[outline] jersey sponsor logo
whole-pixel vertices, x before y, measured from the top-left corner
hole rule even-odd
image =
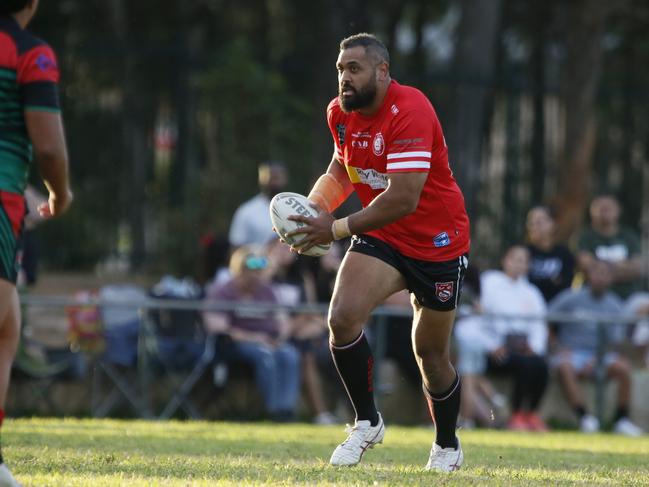
[[[420,137],[419,138],[415,138],[399,139],[394,141],[393,144],[396,145],[410,145],[423,143],[424,139]]]
[[[376,156],[380,156],[384,153],[385,147],[385,142],[383,137],[381,133],[379,131],[374,137],[372,146],[373,152]]]
[[[445,302],[452,298],[454,293],[454,281],[448,282],[435,282],[435,292],[436,296],[441,302]]]
[[[352,138],[371,138],[371,134],[368,132],[356,132],[352,133]]]
[[[346,126],[343,124],[336,124],[336,129],[340,147],[344,146],[345,138]]]
[[[365,140],[352,140],[352,147],[365,150],[369,148],[369,141]]]
[[[398,107],[394,104],[393,104],[390,109],[392,114],[395,115],[396,115],[400,112],[399,111]]]
[[[46,72],[57,68],[56,63],[45,54],[41,53],[36,59],[35,63],[41,71]]]
[[[437,248],[444,247],[450,245],[450,238],[447,232],[442,232],[433,237],[433,245]]]
[[[377,190],[387,188],[388,184],[388,178],[386,174],[378,172],[374,169],[364,169],[348,166],[347,169],[350,179],[354,183],[361,183],[369,185],[373,189]]]

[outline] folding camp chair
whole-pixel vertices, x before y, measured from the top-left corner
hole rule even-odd
[[[160,419],[169,419],[181,408],[191,418],[199,420],[202,416],[189,397],[197,383],[214,362],[216,355],[216,337],[205,332],[200,311],[191,309],[172,309],[165,307],[149,310],[146,322],[147,336],[153,341],[152,346],[146,348],[152,351],[154,368],[171,383],[172,392],[161,412],[156,416]],[[193,300],[202,298],[202,292],[199,287],[187,280],[182,281],[167,277],[152,289],[150,296],[162,300]]]
[[[131,300],[145,296],[144,291],[131,286],[106,286],[100,290],[99,294],[86,291],[76,294],[79,305],[69,306],[66,310],[69,320],[71,346],[85,353],[92,365],[91,404],[91,413],[93,417],[105,417],[122,404],[128,404],[138,417],[148,417],[149,413],[143,402],[139,393],[137,368],[140,321],[138,310],[120,305],[118,301]],[[99,296],[103,299],[115,302],[115,306],[106,306],[100,307],[90,302],[89,298]]]
[[[55,415],[64,414],[65,407],[56,404],[55,396],[52,392],[56,384],[62,381],[70,381],[82,379],[84,374],[83,363],[78,354],[75,354],[68,350],[58,350],[50,349],[23,334],[12,366],[12,377],[18,382],[24,383],[28,389],[31,397],[30,403],[42,414]],[[32,415],[35,411],[30,408]]]

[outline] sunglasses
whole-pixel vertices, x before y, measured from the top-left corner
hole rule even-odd
[[[250,270],[259,270],[264,269],[268,266],[268,261],[266,257],[260,256],[256,256],[252,255],[245,258],[245,267]]]

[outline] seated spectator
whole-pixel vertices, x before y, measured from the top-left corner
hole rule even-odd
[[[567,246],[555,243],[555,222],[550,209],[544,206],[535,206],[528,211],[526,223],[528,243],[527,247],[530,253],[530,264],[528,274],[529,281],[540,289],[546,302],[548,302],[560,292],[571,286],[574,275],[575,265],[575,258]]]
[[[300,376],[300,364],[299,353],[293,345],[289,343],[290,324],[285,314],[278,311],[255,309],[254,304],[278,304],[277,298],[264,273],[268,265],[268,260],[265,254],[255,247],[242,246],[233,253],[230,263],[231,278],[222,284],[209,288],[207,292],[207,300],[237,303],[242,305],[226,312],[204,312],[204,320],[208,331],[220,333],[227,331],[231,337],[233,342],[229,348],[231,359],[240,360],[251,364],[254,369],[256,384],[264,400],[266,410],[274,421],[293,421],[299,396]]]
[[[340,422],[328,409],[323,390],[322,380],[316,359],[318,348],[328,349],[328,337],[326,321],[324,315],[320,314],[300,312],[292,312],[289,317],[291,326],[290,341],[300,352],[301,358],[303,383],[308,403],[313,412],[313,421],[317,424],[335,424]],[[269,268],[271,283],[279,303],[288,307],[294,307],[307,304],[314,304],[312,299],[307,299],[307,287],[314,289],[313,277],[304,267],[303,257],[291,252],[289,246],[282,243],[279,239],[275,239],[269,246]]]
[[[627,315],[640,319],[633,328],[632,339],[633,346],[637,346],[643,356],[645,366],[649,368],[649,293],[645,292],[640,292],[632,295],[627,301],[625,305],[625,310]]]
[[[553,338],[553,351],[552,365],[557,370],[561,385],[572,408],[579,419],[581,431],[591,433],[600,430],[599,420],[587,411],[584,399],[578,383],[578,379],[592,379],[596,370],[596,355],[598,344],[598,324],[592,317],[598,316],[607,317],[619,316],[623,314],[623,304],[620,298],[610,290],[613,277],[610,264],[594,259],[587,270],[587,285],[578,290],[567,290],[558,295],[550,304],[549,309],[550,313],[587,314],[592,318],[585,321],[584,316],[573,321],[558,323]],[[644,432],[629,419],[629,406],[631,399],[631,367],[628,361],[609,349],[603,358],[607,376],[617,381],[617,409],[615,414],[613,431],[627,436],[638,436]],[[620,325],[607,325],[606,334],[608,343],[620,342],[624,335],[624,328]]]
[[[512,414],[508,423],[509,428],[515,430],[546,431],[547,427],[537,412],[548,382],[548,366],[545,358],[548,334],[544,319],[525,318],[545,314],[546,306],[540,291],[527,280],[529,261],[529,252],[525,247],[517,245],[509,248],[504,255],[502,262],[503,271],[492,270],[484,272],[481,277],[481,306],[485,314],[482,334],[487,355],[487,372],[513,376],[513,389],[511,399]]]
[[[583,231],[579,239],[577,259],[581,272],[587,272],[591,262],[596,259],[611,263],[610,271],[612,275],[611,290],[624,300],[642,288],[642,275],[641,244],[639,236],[635,230],[621,225],[619,221],[621,211],[619,203],[616,198],[610,195],[596,197],[592,202],[590,208],[590,227]]]
[[[476,426],[489,427],[500,426],[500,414],[494,414],[494,409],[499,412],[506,404],[506,398],[495,390],[490,381],[485,375],[487,367],[487,350],[485,344],[489,343],[489,337],[484,337],[485,329],[483,325],[484,317],[480,315],[482,311],[480,303],[480,271],[474,264],[467,268],[462,288],[462,294],[459,309],[458,318],[454,327],[454,338],[456,350],[455,366],[462,379],[461,424],[464,429],[471,429]]]

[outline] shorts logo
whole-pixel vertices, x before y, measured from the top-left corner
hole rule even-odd
[[[443,232],[433,237],[433,243],[436,248],[443,247],[450,245],[450,240],[449,236],[447,232]]]
[[[385,144],[384,139],[381,133],[377,133],[374,137],[372,145],[373,153],[377,156],[381,156],[383,153],[385,148]]]
[[[445,302],[452,298],[454,293],[454,282],[447,282],[435,283],[435,293],[440,302]]]

